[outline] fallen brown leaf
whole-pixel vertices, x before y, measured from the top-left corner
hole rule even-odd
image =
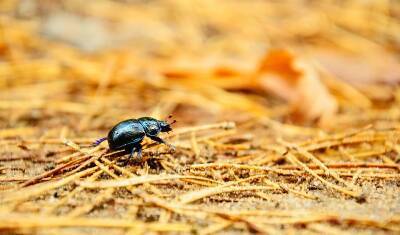
[[[320,80],[319,74],[314,66],[304,58],[287,50],[280,49],[270,51],[261,62],[257,76],[257,82],[262,88],[279,96],[290,102],[293,108],[294,118],[298,120],[312,120],[320,118],[325,119],[333,115],[337,110],[338,106],[335,99]]]

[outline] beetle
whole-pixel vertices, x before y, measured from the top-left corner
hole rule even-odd
[[[93,147],[98,145],[107,139],[110,150],[114,151],[121,150],[125,150],[126,153],[130,153],[130,159],[137,151],[137,157],[140,159],[142,155],[142,143],[143,139],[147,136],[154,141],[160,144],[164,144],[172,148],[176,148],[169,144],[157,135],[160,133],[172,131],[171,125],[177,121],[175,120],[170,123],[150,117],[143,117],[136,119],[128,119],[120,122],[113,127],[109,132],[107,137],[104,137],[97,140],[92,144]]]

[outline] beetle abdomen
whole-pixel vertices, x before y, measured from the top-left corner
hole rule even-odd
[[[134,119],[130,119],[119,123],[109,132],[108,137],[108,143],[111,150],[115,150],[122,149],[126,146],[129,145],[139,143],[142,141],[145,136],[145,132],[143,126]]]

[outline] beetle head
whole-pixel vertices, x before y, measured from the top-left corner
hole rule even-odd
[[[167,132],[172,131],[172,129],[170,125],[173,123],[168,123],[164,121],[159,121],[159,123],[158,123],[161,130],[161,132]]]
[[[173,121],[169,123],[170,122],[164,121],[159,121],[159,126],[162,132],[167,132],[172,131],[171,125],[177,122],[175,121],[177,120],[173,120]],[[172,118],[172,115],[169,115],[167,119],[168,120]]]

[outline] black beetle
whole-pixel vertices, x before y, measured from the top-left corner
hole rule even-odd
[[[172,130],[171,125],[177,121],[174,120],[173,122],[169,123],[162,121],[149,117],[142,117],[137,119],[131,119],[125,120],[115,125],[109,132],[107,137],[102,138],[95,141],[92,146],[96,146],[103,142],[103,141],[107,140],[109,145],[110,150],[114,151],[119,150],[125,150],[125,152],[130,153],[130,158],[136,151],[138,158],[141,158],[142,152],[142,147],[141,143],[146,136],[155,141],[161,144],[165,144],[170,147],[174,148],[173,146],[165,142],[164,140],[157,136],[161,132],[168,132]]]

